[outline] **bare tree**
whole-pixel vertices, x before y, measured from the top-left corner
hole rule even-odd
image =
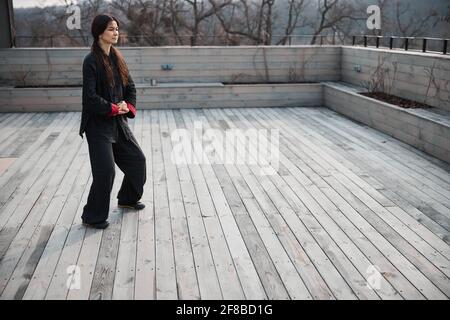
[[[262,0],[259,4],[249,0],[241,0],[233,2],[232,14],[225,15],[222,11],[217,11],[216,15],[220,22],[223,29],[226,34],[242,37],[248,39],[253,44],[262,44],[267,45],[271,44],[273,31],[273,11],[275,0]],[[208,0],[215,8],[217,5],[215,0]]]
[[[78,29],[68,30],[66,24],[68,17],[67,9],[74,3],[69,0],[60,0],[60,5],[46,6],[47,0],[40,0],[40,4],[43,8],[36,8],[36,12],[25,19],[25,21],[30,27],[32,39],[30,45],[47,46],[85,46],[89,45],[90,30],[89,25],[93,17],[104,9],[106,4],[104,0],[85,0],[79,3],[81,16],[81,22],[82,28]],[[39,22],[39,29],[32,25]]]
[[[299,27],[303,27],[307,25],[306,18],[299,26],[299,19],[305,7],[305,0],[288,0],[289,7],[288,8],[288,16],[286,26],[284,30],[284,34],[282,38],[277,42],[277,45],[285,45],[289,39],[295,29]]]
[[[168,44],[168,36],[172,32],[171,11],[170,0],[113,0],[111,6],[120,12],[126,17],[127,21],[126,26],[126,30],[122,31],[123,35],[122,42],[143,45],[148,45],[155,46]]]
[[[190,23],[185,20],[187,19],[182,20],[184,26],[191,31],[191,45],[193,46],[197,45],[200,34],[200,24],[205,20],[210,17],[214,15],[225,7],[230,5],[233,1],[231,0],[214,1],[214,6],[211,2],[207,5],[206,1],[196,0],[184,0],[191,8],[192,16],[193,21]]]
[[[319,0],[318,7],[318,18],[315,23],[312,23],[314,30],[313,36],[311,40],[311,44],[315,44],[319,35],[321,35],[324,31],[331,30],[333,31],[333,41],[335,41],[335,35],[344,34],[349,32],[348,24],[352,21],[364,20],[368,18],[357,13],[366,12],[361,10],[361,7],[354,7],[356,5],[347,1],[333,0]]]
[[[437,17],[437,12],[431,7],[427,12],[423,12],[419,15],[411,14],[411,10],[410,3],[406,2],[401,2],[397,0],[395,4],[395,18],[396,26],[401,36],[410,37],[421,36],[426,29],[425,27],[432,21],[433,17]]]
[[[435,99],[442,99],[441,96],[441,89],[447,87],[450,81],[450,80],[438,79],[435,73],[437,69],[438,70],[442,68],[441,64],[436,66],[436,61],[433,63],[431,67],[425,67],[424,70],[425,75],[428,76],[428,81],[427,88],[424,99],[424,103],[426,104],[428,99],[430,98]],[[434,88],[434,94],[430,96],[430,91],[432,85]]]
[[[120,43],[128,45],[204,45],[217,44],[236,45],[245,44],[254,45],[287,44],[294,34],[304,31],[313,34],[310,44],[316,44],[320,35],[331,35],[331,43],[341,43],[351,35],[363,32],[368,32],[378,35],[383,34],[387,35],[448,37],[449,32],[450,10],[447,14],[447,6],[438,7],[442,13],[438,17],[437,10],[432,7],[418,14],[412,2],[393,0],[377,0],[381,10],[382,30],[368,31],[365,26],[368,1],[332,0],[153,0],[78,0],[81,11],[82,29],[68,30],[65,25],[68,17],[67,8],[72,4],[72,0],[60,0],[60,6],[47,6],[43,8],[25,9],[16,23],[19,28],[18,36],[31,36],[33,41],[24,45],[55,46],[90,45],[90,23],[95,15],[101,12],[111,12],[122,22]],[[428,46],[441,46],[436,41]],[[45,6],[47,0],[41,0],[41,5]],[[40,28],[33,28],[37,23]]]
[[[396,79],[398,71],[398,63],[391,55],[387,54],[385,55],[379,55],[377,64],[375,68],[371,72],[367,81],[362,81],[361,85],[366,88],[369,93],[381,93],[391,94],[396,84]]]
[[[185,44],[183,35],[181,34],[184,23],[185,25],[183,18],[182,19],[184,9],[183,8],[183,4],[178,0],[170,0],[169,3],[169,9],[171,18],[170,19],[170,25],[172,32],[175,37],[177,44],[181,45]]]

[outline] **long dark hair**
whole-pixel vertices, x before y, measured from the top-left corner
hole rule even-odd
[[[100,46],[99,41],[99,36],[107,29],[108,23],[115,20],[119,27],[119,22],[114,16],[107,14],[98,14],[93,20],[91,28],[91,32],[94,39],[93,43],[91,47],[91,52],[94,54],[97,64],[103,67],[106,72],[107,78],[107,82],[109,86],[113,87],[115,83],[111,65],[110,64],[107,56]],[[121,79],[123,84],[126,85],[128,84],[128,77],[129,71],[124,59],[120,51],[112,45],[111,46],[110,53],[112,57],[116,61]]]

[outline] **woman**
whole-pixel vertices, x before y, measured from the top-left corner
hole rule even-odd
[[[118,206],[140,210],[146,207],[139,201],[143,193],[143,187],[146,181],[146,159],[127,123],[127,118],[134,118],[136,114],[136,89],[123,57],[118,49],[114,47],[118,40],[118,33],[119,21],[111,15],[102,14],[97,16],[93,19],[91,30],[94,40],[90,52],[85,58],[83,63],[82,116],[80,130],[81,137],[86,133],[93,179],[87,202],[83,209],[82,220],[84,225],[104,230],[109,224],[107,220],[109,212],[110,197],[115,175],[115,163],[124,173],[124,178],[118,194]]]

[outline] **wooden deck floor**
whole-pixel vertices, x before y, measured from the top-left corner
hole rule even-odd
[[[147,209],[137,212],[116,208],[116,195],[123,176],[118,167],[111,200],[110,227],[104,231],[87,229],[81,225],[81,213],[91,182],[90,165],[86,142],[77,135],[81,113],[48,113],[0,114],[0,298],[5,299],[448,299],[450,295],[450,166],[374,130],[351,121],[325,108],[273,108],[269,109],[199,109],[139,111],[139,117],[129,122],[147,158],[147,182],[143,199]],[[176,164],[171,161],[171,132],[177,128],[193,129],[194,121],[202,120],[204,128],[227,129],[280,129],[280,165],[276,175],[260,175],[255,165],[211,164]]]

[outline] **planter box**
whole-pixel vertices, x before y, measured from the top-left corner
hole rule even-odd
[[[188,108],[198,108],[207,107],[211,108],[222,107],[272,107],[319,106],[323,104],[322,97],[322,84],[318,83],[268,84],[231,85],[224,85],[220,83],[163,83],[157,86],[137,85],[137,94],[138,98],[137,109]],[[48,112],[81,111],[81,87],[61,88],[24,88],[2,87],[0,91],[0,98],[4,102],[0,107],[0,112]]]
[[[151,79],[156,79],[160,82],[237,82],[264,83],[269,81],[286,82],[295,79],[299,81],[336,81],[340,79],[341,68],[340,64],[341,50],[340,46],[222,46],[218,47],[210,46],[202,47],[177,46],[173,47],[120,47],[135,82],[149,85]],[[84,57],[91,50],[85,46],[80,48],[14,48],[0,49],[0,85],[80,85],[82,81],[82,65]],[[173,65],[173,70],[163,70],[162,66],[167,64]]]
[[[192,108],[268,107],[290,107],[325,106],[348,117],[388,134],[429,154],[450,163],[450,115],[443,110],[432,111],[420,109],[405,109],[358,94],[364,89],[343,83],[327,82],[321,83],[259,84],[231,85],[224,85],[220,83],[163,83],[157,86],[137,85],[137,109]],[[81,111],[81,88],[24,88],[2,87],[0,91],[0,99],[5,102],[0,106],[0,112],[48,112]]]
[[[391,93],[402,98],[424,102],[427,95],[426,103],[434,107],[450,111],[450,56],[446,55],[420,52],[359,47],[342,46],[341,71],[341,81],[357,85],[362,85],[362,83],[370,80],[372,75],[380,63],[383,69],[390,71],[384,73],[386,82],[392,83],[390,90]],[[433,77],[429,76],[432,69]]]
[[[405,109],[388,103],[382,102],[372,98],[366,97],[358,93],[365,89],[341,83],[324,83],[324,104],[329,108],[352,119],[363,123],[371,127],[390,135],[435,157],[450,163],[450,113],[441,110],[425,109]]]

